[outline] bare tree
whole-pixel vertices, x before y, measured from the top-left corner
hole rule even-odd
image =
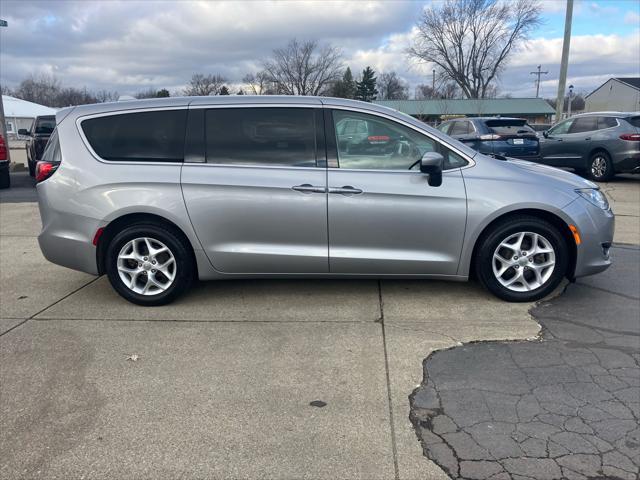
[[[289,95],[319,95],[329,88],[332,83],[340,78],[342,70],[341,51],[337,48],[329,45],[321,47],[314,41],[306,41],[301,43],[293,38],[286,47],[274,50],[271,59],[265,62],[263,66],[269,80],[275,84],[278,92]]]
[[[227,80],[226,78],[220,75],[216,74],[202,75],[204,74],[193,74],[188,87],[184,91],[184,95],[191,96],[202,96],[217,95],[224,84]]]
[[[415,87],[415,99],[453,99],[458,98],[462,95],[460,89],[457,84],[451,81],[445,81],[436,85],[435,90],[432,85],[420,84]]]
[[[384,73],[378,76],[376,85],[378,90],[378,99],[387,100],[405,100],[409,98],[409,85],[393,71],[392,72]]]
[[[265,71],[260,71],[255,74],[250,73],[244,76],[242,80],[245,84],[247,84],[252,94],[257,95],[270,95],[277,94],[276,87],[270,79],[269,74]]]
[[[418,31],[416,39],[408,52],[409,55],[422,61],[438,65],[444,74],[457,84],[467,98],[485,98],[491,86],[503,68],[510,53],[520,47],[522,42],[540,22],[540,3],[535,0],[447,0],[425,9],[417,25]]]
[[[117,101],[119,97],[119,95],[117,91],[112,91],[104,90],[104,89],[97,92],[96,91],[95,97],[98,103],[113,102]]]
[[[95,103],[97,103],[96,97],[85,88],[80,89],[72,87],[68,87],[60,90],[60,91],[53,106],[58,107],[62,107]]]
[[[57,100],[61,90],[61,83],[57,78],[51,75],[42,74],[37,76],[30,75],[20,83],[14,92],[15,96],[24,100],[52,107],[59,107]]]

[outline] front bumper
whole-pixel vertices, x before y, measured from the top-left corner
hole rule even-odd
[[[580,235],[581,243],[576,246],[576,263],[573,277],[577,278],[598,273],[608,268],[612,262],[609,249],[614,239],[615,217],[611,210],[605,211],[592,204],[584,198],[579,197],[562,210],[571,218]]]

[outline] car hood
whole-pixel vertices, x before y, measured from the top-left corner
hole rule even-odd
[[[509,158],[504,162],[512,168],[526,170],[536,174],[565,184],[573,188],[599,188],[596,184],[568,171],[549,166],[518,159]]]

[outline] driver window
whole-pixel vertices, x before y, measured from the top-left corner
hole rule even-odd
[[[551,135],[565,134],[568,133],[570,127],[573,122],[573,119],[569,119],[571,120],[566,120],[558,124],[549,130],[548,134]]]
[[[466,161],[441,146],[434,140],[398,123],[378,116],[340,110],[333,110],[333,115],[340,168],[351,169],[408,170],[427,152],[437,151],[445,155],[445,168],[455,168],[465,165]]]

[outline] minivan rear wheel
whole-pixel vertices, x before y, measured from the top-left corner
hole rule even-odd
[[[125,299],[133,303],[146,306],[154,306],[168,304],[183,293],[190,285],[194,276],[193,260],[187,247],[175,233],[159,225],[150,223],[132,225],[125,228],[113,237],[107,248],[105,262],[105,269],[111,285]]]
[[[511,217],[494,227],[480,241],[475,260],[475,269],[482,285],[499,298],[512,302],[526,302],[538,300],[549,294],[559,285],[566,273],[569,260],[569,250],[561,234],[555,226],[539,218],[530,216]]]

